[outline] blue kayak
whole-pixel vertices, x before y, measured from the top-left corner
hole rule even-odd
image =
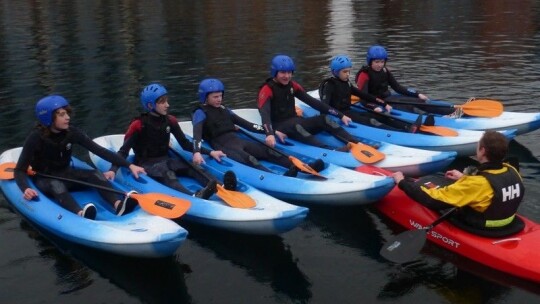
[[[239,180],[236,191],[242,192],[255,200],[256,206],[248,209],[231,207],[216,195],[207,200],[187,195],[164,185],[147,176],[141,176],[136,180],[127,169],[123,168],[117,172],[115,181],[141,192],[159,192],[190,200],[192,206],[182,218],[194,222],[230,231],[249,234],[273,235],[286,232],[298,226],[307,216],[308,208],[289,204],[271,196]],[[93,140],[98,144],[112,151],[117,151],[123,144],[124,135],[117,134],[99,137]],[[194,179],[182,176],[178,181],[193,192],[199,190],[202,186]],[[91,153],[90,158],[97,168],[103,171],[108,170],[110,163]],[[222,180],[224,172],[212,171],[214,176]],[[193,154],[186,152],[182,155],[190,161]]]
[[[37,228],[67,241],[116,254],[137,257],[164,257],[173,255],[185,240],[188,234],[186,230],[171,220],[149,214],[137,206],[133,212],[122,216],[117,216],[111,206],[104,201],[95,189],[89,188],[83,191],[75,191],[71,193],[81,206],[89,202],[93,202],[98,210],[96,220],[89,220],[66,210],[43,194],[39,193],[38,199],[30,201],[23,199],[23,195],[15,181],[11,180],[0,180],[0,187],[11,206],[21,215]],[[23,148],[15,148],[3,152],[0,156],[0,163],[16,162]],[[73,166],[79,168],[91,168],[89,165],[73,157]],[[126,193],[131,190],[113,182],[114,188]],[[30,179],[28,180],[32,188],[37,189]]]
[[[504,111],[500,116],[494,117],[475,117],[466,115],[459,118],[444,117],[443,115],[434,114],[435,121],[435,125],[458,129],[462,129],[482,131],[489,130],[501,130],[516,129],[516,135],[519,135],[534,131],[540,128],[540,112],[527,113],[523,112],[514,112]],[[418,115],[418,114],[393,109],[392,112],[392,116],[412,121],[414,121]]]
[[[384,129],[352,122],[348,127],[345,127],[348,132],[357,137],[378,141],[382,141],[401,146],[405,146],[420,149],[439,151],[453,151],[457,152],[458,156],[472,156],[476,154],[476,149],[477,143],[483,134],[483,131],[468,130],[462,129],[454,129],[459,134],[456,136],[442,136],[419,133],[411,133]],[[315,116],[321,114],[317,110],[312,108],[299,100],[296,100],[296,105],[303,111],[303,115],[307,117]],[[510,140],[516,136],[516,129],[509,130],[499,130]],[[318,98],[318,91],[312,91],[308,93],[314,97]]]
[[[208,158],[204,167],[208,170],[215,173],[233,170],[240,179],[253,186],[275,197],[289,201],[297,201],[308,204],[341,205],[358,205],[371,203],[377,201],[386,195],[393,188],[394,182],[392,178],[384,177],[378,177],[367,174],[357,174],[359,172],[329,163],[325,163],[325,169],[319,172],[327,179],[322,179],[308,173],[299,172],[297,177],[282,176],[287,169],[278,165],[264,161],[260,162],[273,172],[266,172],[235,161],[228,157],[219,162]],[[185,121],[179,123],[184,133],[188,136],[192,136],[193,131],[191,121]],[[295,152],[289,154],[306,163],[310,163],[316,159],[299,153]],[[173,146],[177,151],[181,149],[175,140]]]
[[[416,177],[426,175],[446,169],[451,162],[456,158],[457,153],[452,151],[433,151],[400,146],[384,142],[365,139],[360,139],[362,143],[375,147],[381,152],[385,154],[385,158],[378,162],[371,164],[378,167],[393,171],[402,171],[405,175]],[[353,169],[363,164],[358,160],[349,152],[344,152],[308,145],[288,138],[285,143],[278,142],[276,147],[290,154],[296,152],[304,154],[313,158],[319,158],[325,161],[341,166]],[[237,109],[232,112],[251,122],[260,124],[261,120],[260,115],[257,109]],[[322,142],[331,147],[339,147],[345,144],[326,132],[321,132],[315,136]],[[265,139],[265,134],[252,133],[252,135],[257,137],[261,140]]]

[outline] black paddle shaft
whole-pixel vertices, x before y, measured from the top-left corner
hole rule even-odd
[[[76,183],[87,186],[102,190],[111,192],[123,195],[127,195],[127,193],[116,189],[103,186],[78,180],[62,177],[36,172],[35,171],[33,175],[49,178],[56,179],[64,181]]]

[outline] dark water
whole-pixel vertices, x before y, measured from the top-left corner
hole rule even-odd
[[[314,89],[323,78],[328,76],[328,61],[334,54],[347,53],[358,68],[365,63],[365,50],[375,42],[387,46],[390,57],[389,66],[403,84],[418,88],[433,98],[461,102],[472,96],[500,99],[509,111],[539,111],[540,63],[539,4],[534,1],[429,1],[136,1],[0,1],[0,151],[21,145],[34,120],[33,107],[37,99],[46,94],[59,93],[67,97],[76,110],[75,123],[87,130],[91,137],[123,132],[128,122],[139,110],[138,91],[149,81],[160,81],[169,88],[173,115],[187,119],[190,110],[197,102],[196,91],[199,81],[208,76],[220,77],[226,85],[226,102],[232,107],[254,107],[258,87],[269,74],[269,60],[279,52],[294,57],[297,69],[294,77],[308,89]],[[0,198],[0,303],[7,303],[349,303],[531,303],[539,300],[539,287],[487,269],[432,246],[426,247],[422,260],[405,267],[393,266],[378,255],[379,248],[390,235],[398,231],[371,207],[337,208],[312,208],[308,218],[300,227],[281,236],[271,237],[240,236],[185,224],[191,235],[173,258],[158,260],[143,260],[118,257],[46,239],[7,207],[5,200]],[[540,148],[537,131],[519,137],[511,143],[511,154],[519,158],[527,190],[520,212],[540,222],[539,196]],[[454,165],[460,166],[468,161],[461,160]]]

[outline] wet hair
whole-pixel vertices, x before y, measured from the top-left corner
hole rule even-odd
[[[502,134],[496,131],[489,130],[484,133],[479,142],[479,147],[485,149],[485,153],[487,158],[490,162],[502,162],[506,156],[508,152],[508,141],[506,137]]]
[[[160,103],[164,103],[167,99],[168,101],[168,97],[167,95],[163,95],[159,97],[155,102],[156,104]]]
[[[52,115],[52,124],[50,125],[54,124],[58,114],[58,111],[62,109],[66,110],[67,114],[71,117],[73,112],[73,110],[71,106],[69,104],[68,106],[62,107],[58,109],[55,110]],[[46,126],[39,122],[36,124],[36,128],[38,128],[44,135],[49,136],[51,133],[50,128]]]

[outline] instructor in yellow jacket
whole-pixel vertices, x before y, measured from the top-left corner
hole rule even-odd
[[[508,151],[508,141],[501,133],[494,131],[486,131],[477,145],[476,157],[480,165],[474,168],[466,168],[463,173],[457,170],[450,170],[445,173],[445,177],[455,181],[450,185],[438,187],[430,187],[429,183],[420,185],[411,179],[405,178],[401,172],[394,173],[393,178],[400,188],[413,199],[429,208],[438,210],[459,207],[458,212],[453,218],[461,223],[461,227],[470,227],[472,231],[493,230],[503,230],[516,220],[515,214],[524,196],[525,189],[521,177],[516,169],[508,163],[503,162]]]

